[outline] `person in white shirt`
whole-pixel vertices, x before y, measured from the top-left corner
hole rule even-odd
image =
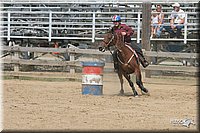
[[[159,19],[158,21],[158,16],[156,12],[153,12],[151,18],[152,22],[151,20],[152,24],[151,27],[151,38],[155,36],[157,31],[159,27],[158,28],[158,23]]]
[[[151,20],[152,25],[151,28],[151,36],[153,37],[157,36],[155,37],[160,37],[160,35],[163,29],[164,15],[163,11],[162,10],[162,6],[160,5],[156,5],[156,11],[155,9],[152,13]]]
[[[172,5],[174,9],[171,14],[170,19],[170,26],[164,28],[170,33],[170,37],[173,37],[171,38],[175,37],[180,38],[181,34],[181,31],[184,26],[185,18],[185,14],[183,10],[181,8],[180,10],[180,5],[179,3],[175,3]],[[176,33],[175,31],[176,29]]]

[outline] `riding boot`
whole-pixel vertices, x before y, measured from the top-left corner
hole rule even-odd
[[[114,51],[113,54],[114,67],[114,71],[117,72],[118,72],[119,67],[118,62],[117,55],[117,51]]]
[[[147,60],[145,58],[141,52],[139,55],[138,53],[139,60],[143,67],[146,68],[149,64]]]

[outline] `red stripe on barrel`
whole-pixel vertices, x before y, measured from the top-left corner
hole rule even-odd
[[[90,66],[86,66],[84,67],[83,68],[83,74],[102,74],[103,72],[103,67]]]

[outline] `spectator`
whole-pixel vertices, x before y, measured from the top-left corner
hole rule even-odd
[[[180,38],[181,34],[181,31],[184,26],[183,23],[184,25],[185,19],[185,14],[183,10],[181,8],[180,10],[180,5],[179,3],[175,3],[172,5],[174,9],[171,14],[170,19],[170,26],[165,26],[165,29],[170,33],[170,37],[173,38],[175,37]],[[176,33],[175,31],[176,29]]]
[[[157,9],[153,11],[152,16],[152,34],[151,35],[153,36],[160,37],[160,35],[163,29],[164,15],[163,11],[162,10],[162,5],[157,5],[156,8]]]
[[[151,38],[154,37],[155,37],[156,33],[159,28],[158,24],[159,20],[158,15],[155,11],[152,12],[151,21]]]

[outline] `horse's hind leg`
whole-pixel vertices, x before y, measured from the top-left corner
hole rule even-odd
[[[124,73],[124,75],[123,73],[124,77],[128,80],[130,86],[131,86],[133,93],[134,96],[138,96],[138,94],[135,88],[133,83],[130,78],[130,75]]]
[[[136,83],[142,91],[143,92],[147,94],[148,92],[148,91],[143,85],[143,83],[141,79],[141,72],[142,71],[139,70],[135,71],[136,77]]]
[[[122,73],[119,69],[118,74],[118,76],[120,81],[121,87],[119,95],[123,95],[124,93],[123,84],[123,80]]]

